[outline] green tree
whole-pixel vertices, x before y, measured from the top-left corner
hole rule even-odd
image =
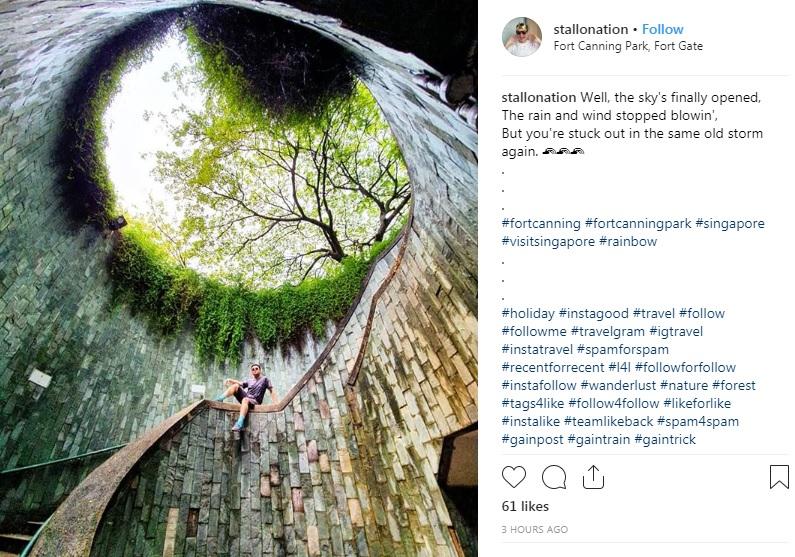
[[[211,81],[183,68],[174,74],[181,83],[201,83],[207,95],[201,110],[182,109],[180,124],[169,124],[175,147],[172,151],[157,153],[156,175],[176,197],[185,215],[177,227],[156,223],[170,252],[183,264],[216,271],[220,275],[251,286],[270,286],[282,283],[298,283],[310,276],[321,276],[350,255],[360,255],[380,241],[400,219],[410,200],[409,178],[398,147],[370,92],[359,82],[350,94],[336,97],[308,114],[275,115],[240,105],[239,96],[214,92]]]

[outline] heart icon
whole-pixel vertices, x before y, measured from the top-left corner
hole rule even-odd
[[[526,471],[523,466],[505,466],[502,471],[502,476],[506,483],[507,483],[513,488],[515,488],[525,480],[526,476]]]

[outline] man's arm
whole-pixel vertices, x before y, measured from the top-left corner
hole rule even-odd
[[[276,404],[278,401],[278,399],[276,395],[275,391],[272,386],[269,390],[270,396],[273,404]]]

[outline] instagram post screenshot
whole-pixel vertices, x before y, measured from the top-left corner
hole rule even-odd
[[[503,555],[792,555],[794,511],[790,482],[793,451],[789,319],[794,306],[789,152],[792,145],[793,50],[785,27],[790,9],[776,3],[663,2],[502,3],[479,11],[480,82],[479,279],[480,431],[480,550]]]
[[[363,0],[4,0],[0,2],[0,556],[197,557],[743,556],[795,556],[792,318],[795,312],[792,210],[795,51],[790,34],[792,7],[784,2],[587,2]]]

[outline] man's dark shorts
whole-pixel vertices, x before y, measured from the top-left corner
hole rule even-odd
[[[252,398],[248,398],[245,390],[238,385],[236,392],[235,390],[234,396],[238,402],[242,403],[244,399],[248,402],[250,409],[253,409],[257,404],[256,400]]]

